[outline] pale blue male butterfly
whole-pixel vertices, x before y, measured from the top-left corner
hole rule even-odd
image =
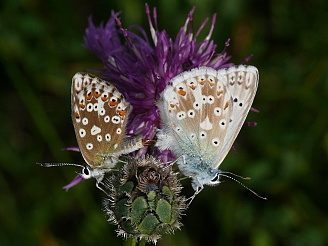
[[[158,130],[157,135],[158,139],[156,145],[160,150],[170,149],[176,157],[180,157],[177,162],[180,172],[186,176],[192,178],[192,186],[196,193],[191,198],[191,200],[207,185],[213,186],[220,183],[220,175],[226,176],[223,172],[218,169],[224,159],[231,148],[243,124],[250,109],[257,90],[259,78],[258,70],[253,66],[240,65],[224,69],[217,70],[207,67],[200,67],[182,73],[173,78],[162,93],[157,104],[160,112],[162,127]]]

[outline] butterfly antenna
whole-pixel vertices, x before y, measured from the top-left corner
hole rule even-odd
[[[37,163],[39,162],[35,163],[43,167],[54,167],[69,166],[75,166],[79,167],[84,168],[84,166],[79,164],[67,163]]]
[[[257,194],[256,192],[249,188],[245,185],[236,179],[226,174],[229,172],[223,172],[225,173],[220,173],[220,175],[228,178],[236,182],[246,189],[251,192],[258,197],[264,200],[268,200],[267,199],[266,197],[263,197]],[[232,174],[238,177],[240,175]],[[241,178],[243,178],[242,176]]]
[[[250,177],[246,177],[239,175],[236,174],[231,172],[221,171],[220,174],[226,174],[234,176],[245,180],[250,180],[251,178]]]

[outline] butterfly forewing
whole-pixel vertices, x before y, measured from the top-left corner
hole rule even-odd
[[[106,81],[86,73],[77,73],[72,80],[72,119],[78,144],[81,152],[86,162],[92,167],[109,168],[105,162],[106,156],[113,156],[122,145],[125,134],[125,129],[127,118],[131,109],[131,105],[126,101],[121,93],[112,85]]]
[[[165,138],[159,139],[159,146],[163,147],[167,141],[172,142],[167,146],[172,149],[176,155],[183,155],[196,156],[205,160],[210,164],[214,161],[223,145],[223,140],[227,130],[227,126],[232,110],[230,103],[230,95],[225,82],[217,79],[217,71],[213,69],[205,67],[201,67],[188,72],[183,73],[172,80],[170,85],[166,88],[158,105],[161,111],[161,116],[164,122],[164,127],[169,133]],[[170,141],[171,137],[176,138]]]
[[[233,66],[228,69],[220,70],[218,72],[218,76],[222,76],[222,80],[223,79],[227,81],[227,88],[231,95],[231,99],[232,113],[230,119],[229,125],[229,129],[224,139],[223,147],[218,155],[218,159],[216,163],[216,167],[219,166],[231,148],[245,120],[253,102],[255,95],[257,90],[259,77],[257,68],[250,66],[240,65],[238,66]]]

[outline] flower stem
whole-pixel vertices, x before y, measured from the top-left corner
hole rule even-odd
[[[146,241],[145,238],[141,239],[139,242],[139,246],[145,246]]]
[[[132,246],[136,246],[136,242],[137,242],[135,238],[130,238],[130,245]]]

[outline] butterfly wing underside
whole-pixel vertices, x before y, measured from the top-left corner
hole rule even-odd
[[[164,91],[158,103],[160,109],[162,122],[162,130],[159,131],[157,146],[161,149],[170,148],[176,156],[183,155],[192,159],[191,163],[199,163],[203,162],[208,164],[210,168],[217,168],[220,164],[230,149],[246,117],[251,105],[256,92],[258,76],[256,68],[249,66],[240,66],[227,69],[216,70],[206,67],[201,67],[181,74],[174,78]],[[208,167],[198,167],[198,169],[204,170]],[[237,108],[238,103],[243,103],[241,107]],[[238,102],[234,102],[237,97]],[[189,167],[190,170],[195,167]]]
[[[227,69],[221,70],[218,71],[218,76],[221,75],[226,81],[227,87],[231,95],[232,113],[230,118],[229,127],[225,137],[223,147],[221,150],[215,167],[219,166],[231,148],[241,128],[244,123],[252,104],[257,90],[258,85],[259,77],[258,71],[256,67],[252,66],[238,65],[240,66],[234,66]]]
[[[158,105],[160,109],[163,126],[163,130],[160,131],[158,145],[161,149],[168,148],[172,150],[176,156],[183,155],[187,157],[193,157],[204,160],[208,163],[212,163],[216,159],[218,152],[222,149],[224,136],[226,135],[228,120],[232,112],[230,104],[230,95],[224,80],[217,80],[217,71],[213,69],[205,67],[201,67],[181,74],[174,78],[164,91]]]
[[[125,127],[127,122],[127,118],[133,107],[127,102],[122,94],[112,85],[108,82],[92,75],[82,72],[75,74],[72,80],[71,102],[72,112],[72,119],[78,144],[83,157],[88,164],[95,168],[112,168],[115,163],[106,161],[106,157],[117,156],[120,154],[125,134]]]

